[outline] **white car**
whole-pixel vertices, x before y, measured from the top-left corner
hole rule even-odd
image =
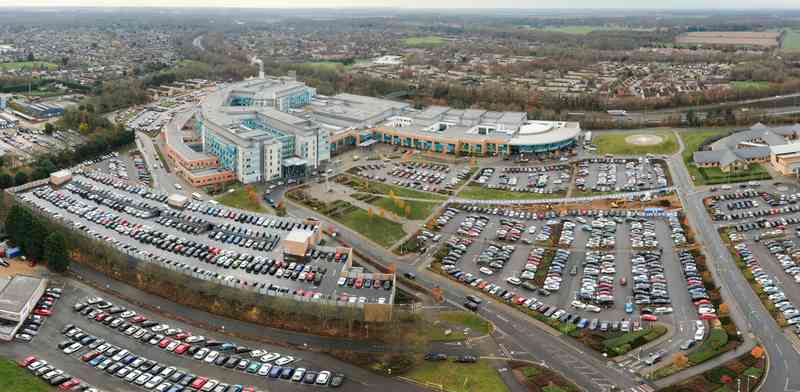
[[[213,390],[219,383],[219,381],[214,379],[211,379],[206,382],[200,390],[205,392],[209,392]]]
[[[201,349],[197,351],[193,357],[194,359],[199,360],[203,359],[209,352],[210,350],[207,348],[201,348]]]
[[[280,358],[275,361],[275,365],[282,366],[283,366],[292,362],[295,360],[292,356],[285,356]]]
[[[584,309],[588,306],[582,302],[576,300],[571,302],[571,306],[577,309]]]
[[[83,348],[83,344],[82,346],[81,344],[76,342],[65,348],[63,351],[66,354],[71,354]]]
[[[160,332],[166,330],[170,328],[169,325],[163,324],[159,324],[161,325],[157,325],[151,328],[151,331],[156,332]]]
[[[315,379],[316,384],[321,385],[327,385],[329,381],[331,374],[331,372],[327,371],[321,371],[317,376],[316,381]]]
[[[296,368],[291,378],[291,381],[298,382],[302,380],[305,374],[306,370],[305,368]]]
[[[166,351],[173,352],[175,349],[180,343],[179,341],[171,341],[166,347],[165,349]]]
[[[273,365],[265,363],[263,364],[262,364],[257,373],[260,376],[267,376]]]
[[[136,312],[132,311],[129,310],[122,313],[118,316],[124,319],[130,318],[136,315]]]
[[[601,310],[601,308],[597,306],[593,305],[586,305],[585,310],[596,313],[599,313]]]
[[[212,351],[208,353],[204,359],[204,362],[209,363],[211,363],[219,356],[219,352],[215,351]]]
[[[483,273],[483,274],[491,276],[492,274],[493,276],[494,271],[489,268],[485,267],[481,267],[479,270],[479,272]]]
[[[705,335],[705,331],[703,327],[702,329],[698,329],[695,333],[694,338],[695,341],[702,341]]]
[[[147,389],[152,389],[163,382],[164,378],[160,376],[157,375],[153,377],[143,386]]]
[[[512,285],[517,286],[521,284],[522,283],[520,279],[516,277],[510,277],[506,279],[506,282]]]
[[[270,354],[263,355],[260,359],[261,362],[268,363],[273,361],[281,357],[281,354],[277,353],[268,353]]]

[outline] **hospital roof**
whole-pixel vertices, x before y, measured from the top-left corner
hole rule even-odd
[[[200,152],[195,151],[184,143],[182,129],[187,122],[191,119],[194,114],[193,110],[177,113],[174,117],[165,127],[165,133],[166,143],[185,159],[188,160],[199,160],[208,158],[209,156]]]
[[[43,282],[42,278],[25,275],[14,275],[11,279],[0,282],[0,311],[12,313],[17,313],[21,312],[23,308],[33,295],[37,289]]]

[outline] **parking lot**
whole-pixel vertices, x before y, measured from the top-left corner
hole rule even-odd
[[[85,142],[85,138],[74,131],[54,131],[51,135],[47,135],[39,129],[23,127],[13,128],[0,129],[0,152],[12,153],[22,159],[26,159],[32,157],[38,153],[49,152],[75,146]]]
[[[246,287],[264,294],[301,296],[310,299],[331,299],[351,303],[392,303],[393,281],[375,281],[355,269],[347,272],[343,282],[340,278],[350,255],[343,249],[317,246],[310,250],[308,263],[296,263],[285,259],[280,243],[292,229],[312,230],[314,225],[295,219],[248,213],[194,201],[181,212],[165,206],[166,196],[144,187],[132,185],[97,172],[76,175],[70,183],[58,190],[46,186],[21,194],[20,198],[90,236],[114,245],[126,253],[140,259],[160,263],[165,266],[203,279],[212,280],[236,287]]]
[[[456,209],[451,206],[437,222],[445,251],[441,251],[442,270],[452,277],[502,300],[524,305],[578,326],[598,331],[615,330],[629,331],[648,321],[657,320],[675,326],[675,342],[691,338],[698,319],[716,317],[716,310],[704,303],[697,305],[692,301],[708,300],[706,289],[697,283],[698,270],[693,254],[675,248],[686,244],[686,238],[678,220],[669,216],[657,218],[620,210],[568,210],[563,216],[555,211],[543,212],[518,211],[471,206]]]
[[[362,381],[371,377],[368,373],[353,366],[311,351],[303,351],[233,338],[162,317],[118,298],[111,297],[79,283],[71,282],[65,287],[61,305],[42,328],[37,339],[28,344],[16,343],[0,345],[0,352],[5,356],[19,360],[32,355],[67,374],[80,380],[86,386],[93,386],[105,391],[157,390],[162,391],[179,390],[158,386],[164,383],[180,385],[182,379],[188,386],[202,378],[206,380],[199,390],[216,381],[217,385],[205,391],[241,391],[251,385],[257,390],[299,391],[332,386],[334,379],[340,380],[345,390],[361,391],[370,388]],[[121,377],[109,374],[111,366],[130,369]],[[323,371],[330,372],[327,383],[317,385],[318,376]],[[306,369],[300,381],[290,381],[300,368]],[[141,374],[129,381],[124,378],[135,372],[134,363]],[[316,374],[313,384],[304,382],[306,374]],[[282,378],[283,370],[292,368],[290,379]],[[270,371],[276,368],[282,369],[277,377],[270,376]],[[180,380],[174,382],[170,378],[179,373],[184,373]],[[87,305],[76,312],[73,306],[78,303]],[[149,342],[160,335],[164,336],[153,345]],[[79,346],[68,349],[74,342],[81,342]],[[195,359],[199,352],[203,352],[203,359]],[[126,363],[126,366],[114,366],[116,362]],[[157,383],[153,381],[159,374],[162,379]],[[127,354],[119,355],[122,350],[128,350]],[[163,339],[171,340],[162,346]],[[142,339],[150,334],[154,335],[149,339]],[[216,357],[208,362],[208,355]],[[148,328],[141,326],[158,323]],[[74,351],[67,355],[63,350]],[[95,312],[94,318],[86,316]],[[241,369],[243,359],[247,364]],[[225,383],[229,388],[219,387]],[[129,330],[136,325],[138,330]],[[186,378],[187,373],[195,378]],[[264,330],[265,337],[270,330]]]
[[[572,169],[567,163],[542,166],[520,166],[484,168],[480,170],[475,182],[488,189],[496,189],[520,192],[528,192],[544,194],[565,193],[570,184]]]
[[[666,187],[670,184],[665,170],[666,166],[663,161],[642,157],[637,159],[603,158],[593,158],[580,161],[576,163],[575,180],[576,187],[579,191],[590,192],[608,192],[641,191]]]
[[[382,161],[373,163],[368,163],[355,166],[350,169],[351,173],[370,180],[427,192],[444,193],[454,189],[461,182],[467,179],[470,172],[467,168],[459,169],[447,164],[411,161],[407,162],[391,161]]]
[[[800,335],[800,312],[795,306],[800,300],[800,251],[798,233],[800,225],[800,194],[796,185],[781,184],[749,183],[738,189],[725,189],[717,190],[710,196],[705,199],[706,206],[717,227],[727,229],[723,234],[732,243],[733,251],[745,263],[747,271],[752,275],[754,280],[767,295],[767,299],[774,307],[779,318]]]

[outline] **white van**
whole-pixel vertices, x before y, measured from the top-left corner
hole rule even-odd
[[[176,189],[181,190],[183,189],[181,185],[176,183],[175,182],[174,186]]]

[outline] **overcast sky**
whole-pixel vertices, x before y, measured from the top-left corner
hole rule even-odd
[[[529,9],[564,8],[584,9],[589,8],[652,9],[744,9],[787,8],[800,9],[800,0],[640,0],[636,1],[628,0],[439,0],[433,1],[425,0],[264,0],[55,0],[0,0],[0,6],[11,7],[25,7],[36,6],[43,7],[76,6],[111,7],[230,7],[247,8],[302,8],[380,7],[415,8],[525,8]]]

